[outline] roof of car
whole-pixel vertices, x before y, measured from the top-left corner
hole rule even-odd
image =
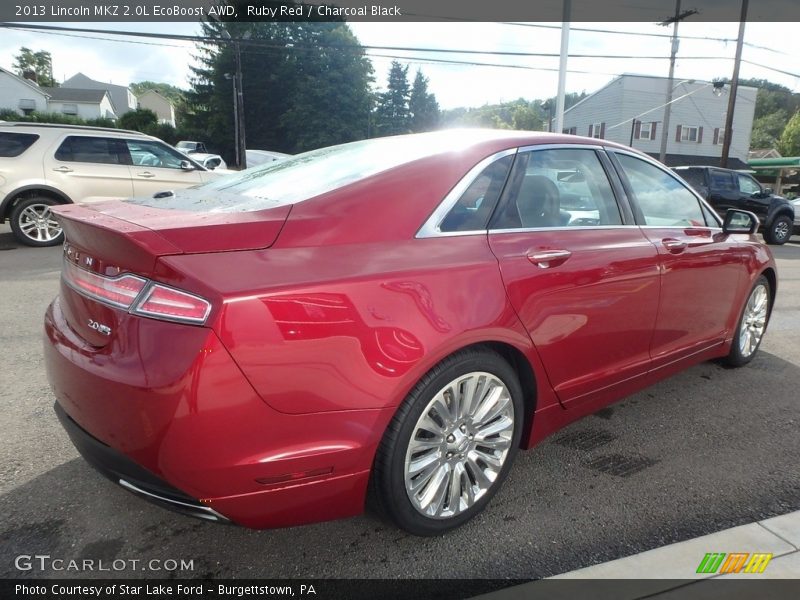
[[[0,127],[42,128],[53,129],[66,129],[117,133],[129,135],[134,135],[142,137],[151,137],[137,131],[124,129],[100,127],[81,125],[42,123],[30,122],[4,122],[0,121]]]

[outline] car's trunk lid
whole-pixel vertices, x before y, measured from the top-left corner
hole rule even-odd
[[[127,308],[93,296],[92,290],[104,286],[109,280],[115,285],[128,274],[147,280],[153,277],[158,259],[170,255],[257,249],[269,247],[274,243],[289,214],[291,206],[283,206],[257,212],[215,213],[166,210],[124,202],[106,202],[92,205],[65,205],[54,209],[66,235],[61,295],[63,313],[72,330],[92,346],[103,347],[124,330]],[[127,278],[135,287],[137,281]]]

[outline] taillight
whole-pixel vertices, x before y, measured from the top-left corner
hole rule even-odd
[[[196,323],[200,324],[204,323],[212,306],[207,300],[191,294],[157,284],[152,284],[137,303],[131,312],[135,314],[172,321]]]
[[[64,261],[63,275],[66,283],[76,291],[95,300],[112,305],[119,308],[129,309],[133,302],[146,286],[147,280],[133,275],[123,275],[112,278],[99,275],[83,269],[68,261]]]
[[[114,277],[107,277],[81,268],[66,259],[64,263],[63,276],[66,284],[80,294],[102,303],[126,310],[132,314],[158,319],[195,324],[204,324],[211,310],[210,302],[198,296],[156,283],[138,276],[127,274]]]

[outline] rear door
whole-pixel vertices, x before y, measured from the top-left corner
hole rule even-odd
[[[130,161],[127,148],[122,140],[116,138],[97,135],[69,134],[59,139],[44,156],[43,161],[45,177],[52,186],[62,191],[74,202],[93,202],[112,199],[127,198],[133,195],[133,186],[131,178]]]
[[[186,156],[163,143],[153,140],[137,140],[129,139],[125,141],[132,160],[133,188],[135,196],[151,196],[159,191],[180,189],[199,184],[205,181],[205,171],[198,169],[185,170],[181,168],[181,164],[188,161],[192,164]]]
[[[722,342],[725,338],[732,308],[732,299],[736,298],[741,268],[740,248],[732,237],[722,233],[719,223],[693,192],[669,170],[652,161],[636,155],[616,151],[611,153],[615,158],[642,231],[658,250],[662,276],[660,305],[651,350],[654,369]]]
[[[508,296],[537,348],[553,387],[563,403],[581,402],[594,392],[647,373],[650,364],[649,345],[656,318],[659,295],[658,252],[634,221],[626,204],[617,204],[621,189],[609,180],[610,166],[601,148],[567,146],[520,149],[489,231],[490,246],[498,260]]]
[[[739,190],[738,184],[732,172],[724,170],[711,168],[708,172],[710,187],[709,200],[712,206],[720,216],[723,217],[729,208],[744,209],[744,201]]]

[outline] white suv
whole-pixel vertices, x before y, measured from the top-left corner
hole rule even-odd
[[[9,219],[13,233],[20,242],[32,246],[50,246],[62,243],[64,234],[50,211],[50,206],[65,203],[92,202],[136,196],[150,196],[158,192],[192,186],[219,176],[160,140],[134,131],[78,126],[0,122],[0,224]]]

